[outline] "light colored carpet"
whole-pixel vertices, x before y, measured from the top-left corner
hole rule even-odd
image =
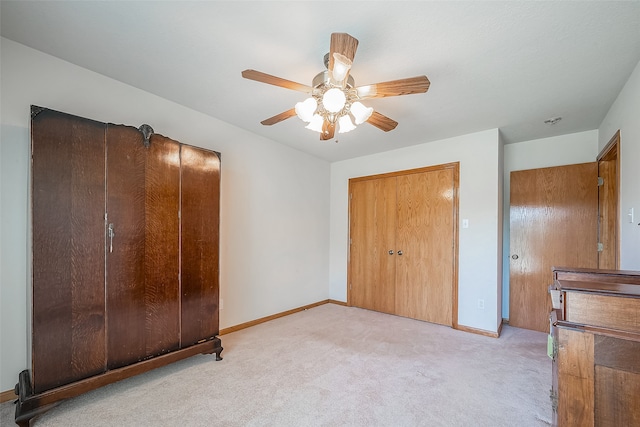
[[[551,384],[551,361],[546,355],[546,334],[506,326],[498,340],[419,321],[333,304],[327,304],[223,336],[223,361],[215,362],[214,356],[197,356],[151,372],[110,385],[67,401],[32,421],[32,427],[59,426],[381,426],[516,426],[521,427],[550,425],[551,411],[548,395]],[[0,406],[2,426],[12,425],[14,407],[11,402]]]

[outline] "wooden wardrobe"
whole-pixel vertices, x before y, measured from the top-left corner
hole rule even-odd
[[[349,179],[350,204],[349,237],[348,304],[359,307],[450,326],[457,326],[457,216],[458,162],[431,167]]]
[[[103,123],[32,105],[31,117],[32,159],[32,326],[31,371],[22,371],[15,392],[20,396],[16,409],[16,423],[27,427],[31,418],[61,400],[199,353],[215,353],[218,361],[222,350],[218,336],[220,154],[186,145],[157,134],[146,124],[139,128]]]

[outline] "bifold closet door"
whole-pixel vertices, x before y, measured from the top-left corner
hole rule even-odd
[[[219,294],[219,250],[220,168],[220,158],[218,153],[182,144],[181,151],[181,324],[181,341],[183,347],[188,346],[217,335],[219,331],[218,298]]]
[[[145,146],[142,135],[135,127],[107,125],[107,203],[106,286],[108,321],[108,368],[112,369],[180,348],[179,299],[179,211],[180,189],[180,144],[159,135],[152,135],[149,146]]]
[[[455,192],[454,169],[447,168],[420,173],[397,176],[397,224],[396,247],[404,253],[396,258],[396,314],[412,318],[445,325],[452,326],[452,317],[454,270],[454,244],[455,240],[454,227],[454,196]]]
[[[397,249],[395,244],[396,222],[396,177],[391,177],[350,182],[350,242],[349,299],[350,305],[367,309],[389,313],[395,313],[395,282]]]
[[[106,371],[105,358],[104,235],[104,193],[105,127],[102,123],[32,106],[32,179],[33,271],[32,356],[33,390],[38,393]]]

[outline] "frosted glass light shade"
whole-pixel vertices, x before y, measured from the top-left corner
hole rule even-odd
[[[337,52],[333,54],[334,61],[333,64],[332,77],[336,83],[341,84],[344,80],[352,65],[352,61],[345,56]]]
[[[332,88],[325,92],[322,99],[322,104],[326,110],[332,113],[336,113],[342,110],[344,106],[346,101],[346,97],[344,93],[341,89],[336,88]]]
[[[348,114],[343,116],[338,119],[339,128],[338,133],[345,133],[350,131],[356,128],[356,127],[352,122]]]
[[[305,128],[321,133],[323,131],[323,127],[324,119],[318,114],[314,114],[310,121],[310,122]]]
[[[354,117],[356,126],[363,123],[371,116],[373,112],[373,108],[367,107],[357,101],[352,104],[350,109],[351,113]]]
[[[305,122],[310,123],[317,108],[317,102],[314,98],[310,97],[304,101],[296,103],[295,107],[295,111],[298,117]]]

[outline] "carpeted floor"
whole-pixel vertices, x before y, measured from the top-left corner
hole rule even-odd
[[[499,339],[485,337],[419,321],[333,304],[325,305],[222,336],[224,361],[216,362],[214,356],[197,356],[154,371],[107,386],[63,403],[32,421],[32,427],[59,426],[137,426],[464,426],[511,427],[546,426],[550,424],[551,410],[548,396],[551,385],[551,361],[546,355],[546,334],[505,326]],[[0,404],[0,420],[3,427],[13,425],[13,403]]]

